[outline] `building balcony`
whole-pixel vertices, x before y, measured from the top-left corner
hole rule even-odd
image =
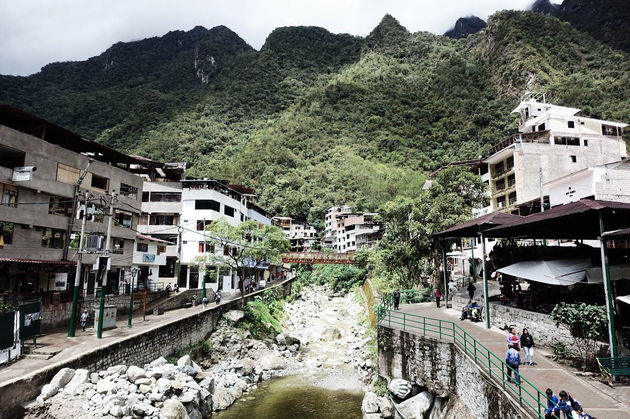
[[[548,130],[530,133],[520,133],[513,135],[502,141],[494,145],[490,150],[489,155],[492,155],[504,149],[517,142],[524,143],[533,143],[550,144],[550,133],[549,129]]]

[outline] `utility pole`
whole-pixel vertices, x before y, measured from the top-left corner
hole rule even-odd
[[[67,226],[66,235],[62,256],[62,260],[67,261],[68,259],[69,248],[70,240],[70,236],[72,232],[72,228],[74,224],[74,220],[76,216],[76,210],[78,199],[80,192],[80,187],[84,179],[88,172],[93,160],[90,158],[86,167],[86,168],[83,172],[79,177],[75,185],[73,197],[73,205],[70,219]]]
[[[133,308],[134,286],[134,280],[139,270],[137,267],[133,266],[130,271],[131,273],[130,297],[129,309],[128,322],[128,327],[131,328],[132,326]],[[145,291],[146,293],[146,289],[145,287]]]
[[[72,303],[70,321],[68,333],[68,337],[75,337],[75,328],[76,314],[78,299],[82,267],[82,257],[83,239],[87,215],[87,208],[89,197],[89,192],[85,193],[84,209],[82,217],[81,227],[79,239],[79,243],[77,255],[77,264],[76,268]]]
[[[181,269],[182,247],[182,235],[183,229],[180,225],[178,228],[178,255],[177,276],[177,286],[179,290],[179,284],[181,283],[180,279],[181,273]]]
[[[204,254],[203,270],[202,283],[202,299],[206,298],[206,248],[207,244],[206,239],[206,227],[205,216],[203,219],[203,228],[204,234],[203,232],[204,242],[203,248]]]
[[[97,327],[97,338],[102,338],[103,319],[105,298],[110,255],[110,243],[114,212],[114,204],[116,199],[116,195],[115,191],[112,191],[109,208],[109,215],[106,240],[105,259],[106,266],[103,270],[103,275],[101,287],[101,293],[99,305],[99,315]]]

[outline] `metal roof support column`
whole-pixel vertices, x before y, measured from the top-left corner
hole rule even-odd
[[[606,307],[608,322],[609,343],[610,349],[610,357],[617,357],[617,351],[614,320],[614,310],[612,294],[610,274],[606,244],[606,239],[603,238],[604,229],[603,214],[601,210],[599,213],[600,235],[599,239],[600,241],[600,245],[602,269],[603,280],[606,302]]]
[[[488,276],[486,260],[486,252],[485,239],[482,232],[480,235],[482,246],[482,262],[483,276],[484,296],[486,319],[486,328],[490,330],[490,315],[489,306],[488,283]]]
[[[446,244],[446,240],[442,240],[442,257],[443,271],[445,295],[445,307],[448,308],[448,301],[449,297],[448,288],[448,272],[447,267]]]
[[[474,248],[476,244],[476,238],[471,238],[471,254],[472,274],[472,278],[473,282],[476,282],[476,270],[475,263]]]

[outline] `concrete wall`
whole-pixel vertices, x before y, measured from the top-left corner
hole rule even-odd
[[[240,299],[216,306],[211,305],[207,310],[198,310],[192,309],[190,313],[182,314],[181,318],[97,348],[67,360],[53,364],[48,367],[4,383],[0,387],[0,419],[6,419],[20,417],[23,405],[37,396],[44,385],[62,368],[85,368],[91,371],[99,371],[118,364],[141,366],[161,356],[168,356],[177,351],[186,348],[203,340],[213,331],[223,312],[240,308]],[[273,287],[281,287],[285,296],[291,292],[291,287],[294,277]],[[245,296],[246,301],[252,300],[265,290]]]
[[[557,341],[563,342],[567,345],[573,345],[573,339],[569,330],[565,325],[561,324],[556,327],[556,324],[549,315],[507,306],[497,303],[490,302],[490,315],[491,325],[505,330],[509,327],[515,327],[520,334],[525,327],[532,335],[537,346],[551,346]],[[465,298],[455,297],[453,300],[453,309],[460,310],[469,301]],[[480,300],[479,304],[484,304]]]
[[[387,379],[401,378],[427,388],[433,393],[439,396],[456,396],[467,406],[473,416],[481,418],[500,419],[530,417],[516,403],[512,398],[497,387],[484,372],[479,369],[472,359],[465,355],[454,345],[400,331],[378,325],[379,375]]]

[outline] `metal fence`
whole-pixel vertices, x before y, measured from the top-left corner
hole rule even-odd
[[[519,384],[508,381],[508,370],[514,375],[515,370],[506,364],[504,360],[496,355],[480,342],[454,322],[446,320],[432,318],[396,310],[392,310],[393,306],[393,294],[390,293],[383,298],[381,303],[376,309],[379,325],[400,329],[415,334],[429,337],[452,343],[473,359],[476,364],[501,388],[515,399],[521,407],[532,413],[534,417],[544,419],[547,406],[547,396],[521,375]],[[401,291],[401,302],[412,300],[411,296],[419,294],[417,290]]]

